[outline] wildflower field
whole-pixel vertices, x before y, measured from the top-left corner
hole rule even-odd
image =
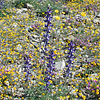
[[[100,0],[0,0],[0,100],[100,100]]]

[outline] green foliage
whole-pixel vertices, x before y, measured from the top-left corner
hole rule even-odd
[[[1,9],[3,10],[0,10],[0,17],[5,17],[6,15],[10,15],[12,13],[8,13],[5,9]]]
[[[0,17],[3,17],[4,15],[0,9]]]
[[[50,0],[45,0],[47,1],[43,0],[41,2],[41,3],[34,1],[33,4],[34,7],[37,12],[46,12],[48,8],[48,5],[51,6],[51,7],[53,10],[58,9],[56,10],[61,10],[61,6],[62,4],[58,2],[54,2]]]
[[[15,0],[17,1],[13,2],[13,6],[17,8],[21,8],[26,7],[26,3],[32,3],[32,0]]]
[[[42,1],[36,0],[15,0],[17,1],[12,2],[14,1],[8,1],[10,2],[6,1],[3,8],[3,9],[10,8],[14,8],[12,7],[19,8],[27,8],[27,3],[31,4],[32,6],[33,4],[33,9],[37,14],[37,16],[44,17],[45,16],[44,12],[46,12],[48,8],[49,5],[51,7],[53,11],[56,10],[61,10],[62,9],[62,5],[63,3],[62,2],[58,2],[51,0],[40,0]],[[3,16],[4,16],[0,11],[1,14],[0,15]]]
[[[53,10],[58,9],[56,10],[61,10],[62,3],[60,2],[55,2],[51,0],[40,0],[42,1],[36,0],[16,0],[16,1],[11,3],[12,8],[13,7],[20,8],[25,8],[28,6],[26,4],[28,3],[32,5],[33,5],[35,11],[40,13],[40,16],[42,12],[46,12],[48,8],[48,5],[51,6],[51,7]]]
[[[83,2],[83,0],[58,0],[63,3],[72,2]]]

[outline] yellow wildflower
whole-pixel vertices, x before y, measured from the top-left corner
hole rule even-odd
[[[55,17],[56,20],[60,20],[60,17],[58,16]]]
[[[65,14],[65,12],[62,12],[62,14]]]
[[[87,13],[83,12],[82,11],[81,16],[85,17],[87,15],[85,14]]]
[[[39,82],[38,83],[38,84],[43,85],[45,83]]]
[[[69,94],[67,97],[68,98],[70,98]]]
[[[60,10],[55,10],[55,13],[58,13],[59,11]]]
[[[42,93],[43,97],[45,94],[46,93]]]

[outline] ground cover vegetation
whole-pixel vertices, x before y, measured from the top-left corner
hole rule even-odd
[[[100,0],[0,0],[0,100],[100,100]]]

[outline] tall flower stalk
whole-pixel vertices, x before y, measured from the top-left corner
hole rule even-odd
[[[4,5],[4,0],[0,0],[0,9],[3,9]]]
[[[54,50],[50,50],[49,53],[48,57],[47,58],[48,61],[46,70],[45,75],[46,73],[45,83],[46,81],[46,89],[48,89],[48,86],[52,84],[52,76],[54,75],[54,71],[55,67],[54,68],[55,62],[54,63],[55,59],[55,55],[56,56],[53,51]]]
[[[73,53],[75,52],[75,45],[72,41],[68,44],[69,48],[68,46],[68,51],[69,51],[66,57],[67,58],[69,59],[65,62],[67,63],[66,66],[67,70],[66,68],[66,77],[69,77],[70,75],[70,68],[74,66],[72,66],[73,62],[73,61],[75,57]]]
[[[52,85],[52,76],[54,73],[53,74],[54,66],[55,62],[54,64],[55,56],[55,55],[53,51],[53,50],[48,48],[48,45],[50,45],[49,41],[50,39],[50,32],[52,24],[51,23],[51,18],[52,20],[51,13],[52,13],[51,9],[48,8],[48,11],[44,14],[46,14],[45,18],[47,19],[43,21],[45,21],[46,22],[45,27],[47,29],[44,30],[45,32],[44,36],[43,34],[44,40],[43,39],[44,45],[44,51],[43,49],[44,57],[42,57],[46,60],[45,65],[46,65],[45,68],[46,68],[45,75],[46,73],[44,80],[46,83],[46,88],[48,91],[48,87],[51,83]]]
[[[47,15],[45,16],[46,20],[43,20],[46,22],[45,27],[46,29],[43,31],[47,32],[43,35],[44,39],[43,41],[44,43],[44,48],[45,52],[47,49],[48,51],[47,46],[49,44],[50,34],[49,35],[51,28],[52,24],[51,23],[51,19],[52,19],[51,15],[52,11],[48,8],[48,10],[45,14]]]
[[[30,73],[31,75],[30,70],[31,66],[30,62],[31,58],[30,59],[27,55],[25,58],[24,56],[25,63],[23,64],[25,64],[24,68],[24,72],[26,72],[25,77],[25,81],[28,81],[29,79]]]

